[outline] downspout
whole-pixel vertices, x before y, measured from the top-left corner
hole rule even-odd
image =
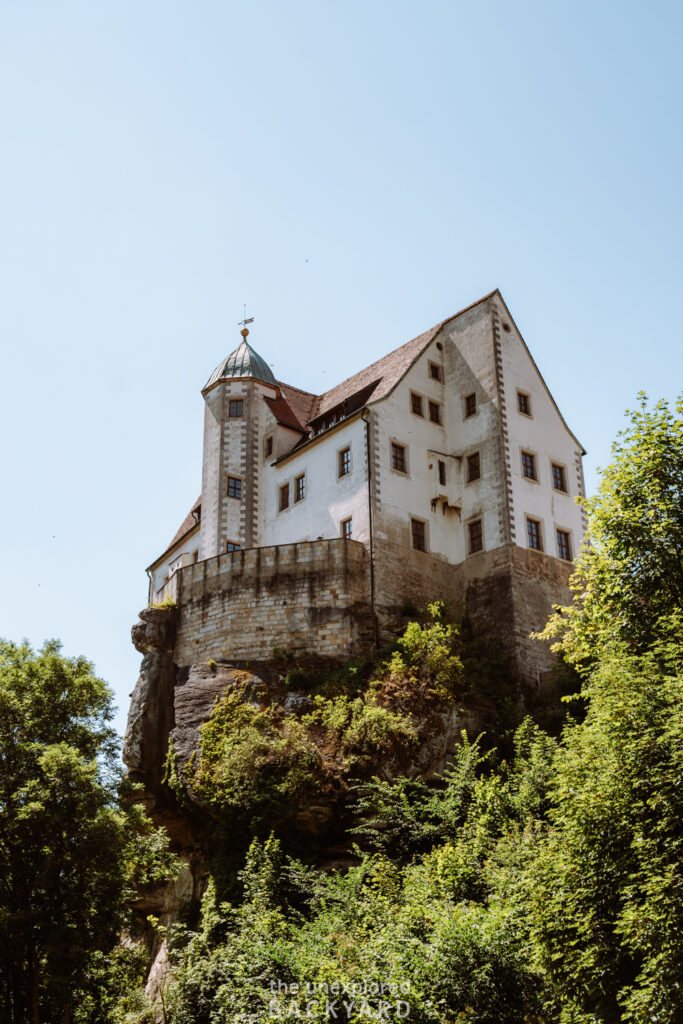
[[[152,579],[151,574],[149,569],[145,569],[148,580],[148,606],[152,605],[152,599],[153,595],[152,590]]]
[[[370,434],[370,411],[366,406],[361,413],[366,429],[366,447],[367,469],[368,495],[369,537],[370,572],[370,603],[374,624],[375,646],[379,648],[379,628],[377,615],[375,609],[375,584],[374,561],[373,529],[372,496],[371,484],[372,480]]]

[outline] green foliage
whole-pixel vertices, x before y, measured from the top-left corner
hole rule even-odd
[[[326,699],[320,696],[315,698],[316,709],[302,719],[302,723],[306,728],[320,727],[336,740],[339,750],[349,768],[364,768],[380,755],[398,751],[401,746],[410,745],[416,741],[416,733],[409,716],[399,714],[391,711],[379,704],[377,698],[373,693],[351,699],[344,695]]]
[[[544,840],[530,876],[534,931],[544,967],[558,989],[569,1020],[593,1020],[659,1021],[670,1024],[683,1018],[683,875],[682,871],[683,835],[683,679],[679,665],[661,666],[661,654],[604,658],[586,688],[589,705],[585,723],[567,730],[552,783],[552,826]]]
[[[398,650],[394,652],[386,666],[388,676],[414,695],[433,696],[443,700],[452,700],[463,682],[463,667],[460,655],[461,643],[457,625],[445,621],[445,605],[437,601],[426,607],[432,623],[425,625],[411,621],[397,642]]]
[[[617,641],[639,654],[662,635],[667,618],[683,611],[683,398],[678,399],[674,413],[663,400],[649,410],[645,395],[640,396],[640,409],[630,412],[630,425],[620,433],[612,449],[612,461],[605,471],[596,496],[584,502],[589,517],[591,545],[581,553],[572,586],[576,597],[575,606],[552,618],[545,635],[561,638],[560,646],[571,663],[589,672],[599,650]]]
[[[29,1019],[67,1019],[72,1013],[79,1022],[99,1021],[112,994],[106,990],[103,957],[115,948],[136,883],[165,876],[174,870],[174,859],[168,855],[165,840],[131,798],[131,788],[121,784],[115,734],[108,724],[112,715],[110,692],[84,658],[62,658],[58,642],[50,641],[36,654],[29,646],[0,642],[0,961],[0,998],[8,1024],[17,1024]]]
[[[154,603],[150,606],[153,608],[163,610],[169,610],[169,611],[177,609],[177,605],[175,599],[169,594],[161,601],[157,603]]]
[[[258,828],[268,821],[285,819],[296,810],[298,803],[312,786],[320,763],[320,754],[301,724],[290,716],[279,723],[272,709],[258,707],[246,702],[240,690],[229,691],[216,705],[210,717],[200,730],[200,745],[196,761],[186,768],[195,796],[215,814],[224,818],[234,816],[241,822]]]

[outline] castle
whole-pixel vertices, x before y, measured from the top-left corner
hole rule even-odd
[[[246,325],[239,346],[214,370],[202,392],[205,404],[202,492],[166,550],[148,568],[150,605],[172,596],[179,608],[174,663],[188,666],[206,658],[237,661],[267,658],[275,646],[313,650],[333,658],[361,652],[395,633],[405,612],[437,597],[465,610],[475,628],[502,641],[526,684],[536,685],[549,665],[547,649],[528,635],[543,626],[552,604],[568,602],[567,579],[585,531],[584,511],[573,500],[584,493],[581,446],[563,418],[497,289],[319,396],[276,380],[268,364],[250,347]]]

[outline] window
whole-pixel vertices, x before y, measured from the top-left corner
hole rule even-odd
[[[571,552],[570,537],[569,533],[558,529],[556,532],[558,554],[559,558],[568,561],[572,560]]]
[[[299,502],[305,498],[306,479],[304,473],[295,478],[294,485],[294,501]]]
[[[479,479],[481,475],[480,453],[477,452],[467,457],[467,482],[470,483]]]
[[[265,439],[265,457],[267,458],[271,456],[273,452],[273,436],[271,435]]]
[[[442,487],[446,485],[446,463],[442,460],[438,460],[438,467],[439,483]]]
[[[541,534],[541,525],[539,521],[527,517],[527,526],[528,546],[533,549],[541,551],[543,550]]]
[[[521,451],[523,477],[532,480],[537,480],[536,470],[535,457],[532,453]]]
[[[518,410],[523,415],[531,416],[531,411],[530,396],[526,393],[519,391],[517,392]]]
[[[411,519],[411,525],[412,547],[417,550],[422,551],[426,551],[426,543],[425,522],[415,519]]]
[[[226,551],[231,552],[241,550],[241,544],[228,540],[226,543]]]
[[[483,550],[483,535],[482,522],[480,519],[469,523],[468,525],[469,539],[469,553],[472,554]]]
[[[350,447],[347,447],[339,451],[338,456],[338,476],[341,477],[350,473],[351,469],[351,460]]]
[[[442,370],[440,365],[432,362],[429,362],[429,373],[431,378],[438,381],[442,381]]]
[[[429,403],[429,417],[430,421],[437,424],[441,424],[441,405],[435,402],[431,401]]]
[[[410,398],[411,410],[413,414],[423,417],[424,416],[423,407],[423,397],[411,391]]]
[[[552,473],[553,487],[557,490],[565,492],[567,491],[564,466],[558,464],[552,463]]]
[[[341,536],[345,539],[352,539],[352,517],[344,520],[340,523],[341,532]]]
[[[476,392],[465,396],[465,418],[468,418],[476,414],[477,410],[477,405]]]
[[[279,511],[283,511],[289,507],[289,482],[280,486],[279,493]]]
[[[228,476],[227,481],[227,496],[232,498],[241,499],[242,493],[242,482],[240,478]]]
[[[392,469],[402,473],[407,473],[406,462],[406,451],[405,447],[392,441],[391,448]]]
[[[197,563],[199,559],[199,551],[200,550],[196,549],[192,552],[192,561],[193,563]]]
[[[237,418],[243,416],[243,399],[231,399],[229,402],[229,418]]]

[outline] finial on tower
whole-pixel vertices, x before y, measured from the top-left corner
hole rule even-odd
[[[246,340],[249,334],[249,330],[247,329],[246,325],[254,321],[254,317],[250,318],[246,318],[246,303],[243,308],[244,315],[243,320],[237,323],[242,325],[241,336]]]

